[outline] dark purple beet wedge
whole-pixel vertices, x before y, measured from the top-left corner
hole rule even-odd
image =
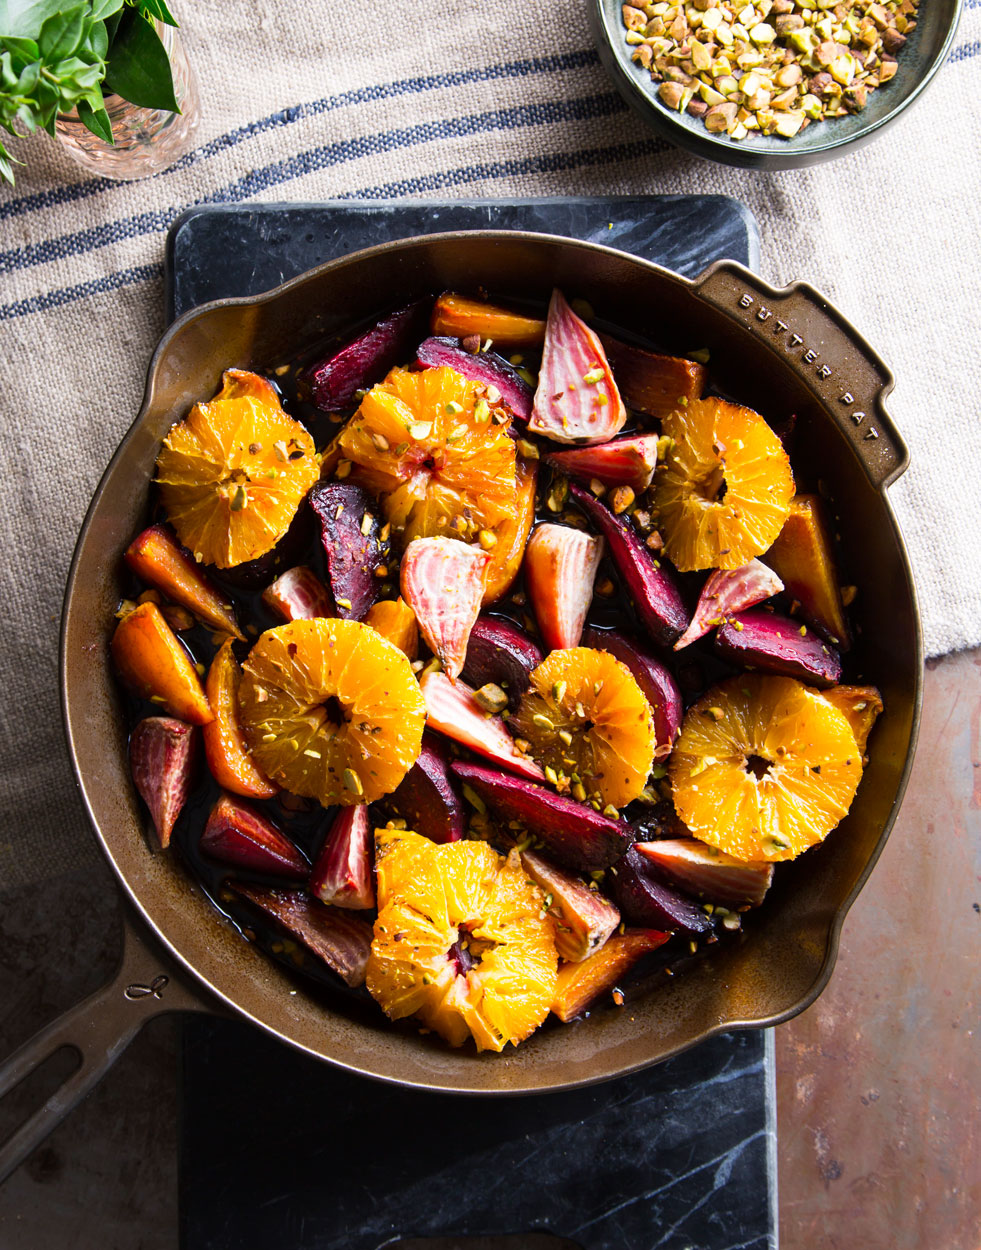
[[[663,759],[669,755],[680,728],[683,715],[682,697],[677,684],[668,669],[647,650],[625,635],[613,630],[588,626],[583,635],[583,645],[610,653],[630,670],[653,710],[656,737],[655,760]]]
[[[445,843],[460,840],[465,832],[466,820],[464,804],[450,770],[450,758],[439,739],[435,735],[425,734],[418,758],[386,804],[407,822],[409,828],[437,843]]]
[[[294,844],[264,815],[237,798],[224,793],[212,809],[200,840],[200,850],[211,858],[243,868],[272,875],[304,879],[309,871],[309,863]]]
[[[622,579],[640,620],[656,643],[669,645],[685,630],[690,618],[674,576],[665,564],[656,562],[633,527],[611,511],[592,494],[573,483],[569,488],[571,497],[607,540],[609,554]]]
[[[308,497],[311,507],[319,520],[328,573],[329,589],[338,617],[361,621],[377,597],[382,568],[387,571],[390,557],[390,543],[380,538],[383,526],[378,514],[379,508],[370,495],[359,486],[347,483],[321,482],[312,487]]]
[[[367,388],[380,381],[393,366],[406,359],[426,327],[431,302],[423,299],[392,313],[327,357],[306,370],[302,378],[310,385],[313,402],[324,412],[338,411],[351,405],[358,390]]]
[[[636,843],[634,849],[649,860],[667,880],[689,895],[714,903],[736,906],[759,906],[772,882],[773,867],[772,863],[740,861],[691,837]]]
[[[560,864],[577,872],[589,872],[606,868],[617,861],[632,841],[631,828],[624,822],[615,821],[574,800],[555,793],[545,787],[480,766],[456,761],[451,769],[459,780],[469,787],[503,820],[518,822],[546,847],[546,852]]]
[[[794,677],[813,685],[824,688],[837,684],[841,680],[842,668],[839,653],[819,635],[799,621],[760,609],[740,613],[716,631],[715,646],[720,655],[734,664],[764,672]]]
[[[701,397],[707,373],[705,366],[687,359],[660,355],[648,352],[605,335],[600,337],[624,400],[630,408],[654,417],[661,418],[676,410],[681,402],[685,403]]]
[[[606,875],[605,884],[628,924],[674,930],[694,935],[706,932],[713,928],[713,922],[702,908],[677,892],[661,880],[653,863],[632,846]]]
[[[424,340],[417,349],[416,364],[421,368],[447,366],[468,379],[496,389],[502,403],[507,407],[515,418],[526,422],[531,415],[533,399],[532,389],[507,360],[493,352],[470,352],[461,347],[457,339],[445,337],[431,337]]]
[[[291,937],[302,944],[352,988],[363,984],[372,940],[372,927],[367,921],[341,909],[327,906],[302,890],[277,890],[262,886],[229,880],[227,886],[280,925]]]
[[[352,910],[363,910],[375,907],[375,895],[373,875],[373,836],[368,806],[361,804],[341,809],[334,818],[309,880],[309,891],[324,903]]]
[[[530,680],[530,672],[543,661],[542,652],[529,635],[510,621],[494,616],[480,616],[470,632],[465,663],[462,676],[469,685],[478,690],[489,682],[501,686],[506,692],[511,710],[515,709]]]

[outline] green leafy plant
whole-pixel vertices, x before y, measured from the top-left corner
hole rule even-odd
[[[76,110],[79,119],[98,138],[113,144],[112,130],[103,95],[113,93],[137,106],[178,112],[170,63],[154,21],[177,26],[164,0],[19,0],[0,0],[0,125],[14,136],[42,129],[54,135],[57,116]],[[0,141],[0,177],[14,184],[13,160]]]

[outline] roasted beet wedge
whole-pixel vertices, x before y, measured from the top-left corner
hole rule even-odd
[[[420,686],[426,705],[428,726],[481,755],[510,770],[537,781],[544,780],[544,773],[532,759],[519,753],[500,716],[489,714],[477,701],[472,690],[460,679],[454,683],[443,673],[430,671],[422,675]]]
[[[130,734],[129,755],[131,772],[135,786],[149,809],[162,849],[168,846],[174,825],[189,795],[193,783],[199,733],[196,727],[175,718],[163,717],[150,717],[139,722]]]
[[[501,686],[507,694],[510,707],[514,711],[528,686],[531,672],[545,657],[531,637],[512,622],[500,617],[480,616],[470,633],[462,676],[472,688],[477,689],[490,682]]]
[[[604,540],[565,525],[545,523],[536,527],[527,544],[524,564],[526,584],[531,602],[543,639],[550,650],[578,646],[591,601],[596,574],[605,546]]]
[[[306,566],[297,566],[280,575],[262,594],[263,602],[285,621],[334,616],[333,599],[319,578]]]
[[[304,879],[309,871],[309,863],[285,834],[260,812],[240,800],[223,794],[212,809],[200,841],[200,849],[211,858],[246,869],[271,875]]]
[[[547,789],[478,765],[456,761],[452,766],[453,773],[476,792],[502,820],[517,822],[543,844],[548,855],[560,864],[577,872],[588,872],[607,868],[618,860],[632,841],[630,826],[623,822],[615,821],[585,805]]]
[[[368,806],[363,804],[340,809],[333,820],[311,874],[308,889],[324,903],[351,910],[365,910],[375,907],[375,895],[373,875],[373,834]]]
[[[522,851],[521,862],[526,873],[543,891],[556,927],[556,948],[561,959],[572,962],[580,962],[601,948],[620,923],[620,913],[613,904],[595,889],[589,889],[582,880],[560,869],[542,856],[532,851]]]
[[[778,537],[765,554],[765,560],[782,579],[789,594],[799,602],[803,616],[843,652],[850,646],[850,636],[842,602],[832,541],[822,501],[816,495],[800,494],[791,499],[789,515]]]
[[[129,567],[144,581],[159,590],[170,599],[186,608],[214,630],[229,632],[238,639],[243,639],[233,610],[187,550],[180,545],[167,526],[157,523],[139,534],[125,551],[124,558]]]
[[[605,650],[628,667],[652,708],[656,735],[655,761],[669,755],[682,723],[683,709],[681,693],[671,673],[649,650],[627,636],[616,631],[589,626],[583,633],[583,644],[597,650]]]
[[[402,596],[415,615],[421,635],[434,654],[438,657],[450,679],[455,680],[462,671],[466,656],[469,636],[481,608],[490,556],[486,551],[456,539],[436,537],[414,539],[407,547],[403,556],[400,575]]]
[[[356,392],[369,387],[381,380],[394,365],[406,359],[425,328],[429,310],[429,300],[424,300],[409,305],[387,316],[323,360],[307,369],[302,378],[309,384],[314,403],[323,411],[336,411],[346,408],[354,401]]]
[[[119,621],[110,644],[112,658],[124,683],[140,697],[159,705],[178,719],[200,725],[210,722],[213,716],[198,673],[188,654],[155,603],[148,601],[139,605]]]
[[[679,408],[679,401],[687,402],[701,397],[707,373],[705,366],[690,360],[651,353],[624,343],[602,334],[601,340],[625,401],[630,408],[654,417],[660,418]]]
[[[445,292],[436,299],[431,318],[432,333],[437,336],[453,336],[462,339],[475,337],[485,340],[491,340],[501,349],[511,349],[537,346],[542,343],[545,333],[545,320],[528,317],[510,310],[451,292]]]
[[[238,894],[279,924],[290,936],[302,944],[352,988],[363,984],[372,940],[372,928],[367,921],[339,908],[327,906],[305,892],[297,890],[281,890],[230,880],[226,884]]]
[[[589,492],[574,484],[569,487],[572,498],[606,538],[610,556],[622,579],[640,620],[655,642],[664,645],[671,643],[687,628],[689,617],[674,576],[666,565],[656,562],[633,527],[612,512]]]
[[[499,397],[492,406],[500,403],[507,407],[513,417],[524,422],[529,419],[532,409],[533,394],[530,386],[507,360],[493,352],[469,352],[462,348],[456,338],[430,337],[421,342],[416,355],[416,365],[420,368],[447,366],[462,376],[496,390]]]
[[[702,908],[667,885],[649,859],[632,846],[607,874],[606,883],[625,920],[631,924],[674,930],[693,935],[704,933],[713,928],[713,922]]]
[[[694,839],[686,838],[676,840],[668,839],[634,844],[634,849],[653,863],[667,881],[693,897],[720,904],[758,906],[762,901],[772,881],[773,865],[766,862],[746,862],[737,860],[726,854]]]
[[[783,583],[775,573],[757,558],[737,570],[714,570],[703,585],[695,612],[684,634],[674,644],[674,650],[683,649],[726,621],[730,617],[768,599],[783,590]]]
[[[794,677],[819,687],[833,686],[840,681],[842,669],[839,653],[811,629],[796,620],[760,609],[751,609],[732,618],[715,633],[715,646],[720,655],[734,664],[764,672]]]
[[[333,601],[334,614],[344,619],[362,620],[377,597],[381,570],[387,571],[390,555],[389,542],[380,536],[384,527],[378,517],[379,507],[368,493],[356,485],[333,482],[320,482],[309,491],[309,503],[320,521],[322,542],[325,550],[330,593]]]
[[[570,962],[560,966],[551,1010],[562,1022],[568,1022],[580,1014],[604,992],[614,991],[620,981],[643,956],[664,944],[670,938],[670,933],[652,929],[630,929],[621,934],[615,934],[599,949],[582,962]]]
[[[599,337],[573,311],[559,290],[554,290],[550,304],[541,365],[529,430],[561,443],[604,443],[619,432],[626,420],[626,411]]]
[[[433,734],[424,734],[421,750],[417,760],[398,787],[386,802],[386,806],[395,810],[407,823],[408,827],[438,843],[444,843],[461,840],[466,828],[465,808],[450,770],[450,758],[439,738]]]
[[[567,475],[587,484],[595,479],[608,486],[627,485],[637,492],[644,491],[651,482],[657,459],[658,435],[652,434],[625,437],[602,444],[549,453],[545,457],[546,462]]]

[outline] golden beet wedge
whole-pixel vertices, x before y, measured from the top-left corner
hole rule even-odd
[[[112,657],[121,678],[137,695],[158,705],[176,717],[192,724],[203,725],[213,720],[213,714],[198,674],[188,654],[164,618],[158,606],[149,601],[139,605],[117,624],[110,646]]]
[[[484,340],[491,339],[496,348],[503,350],[538,346],[544,341],[546,324],[543,319],[531,318],[504,308],[453,293],[446,292],[436,300],[432,315],[431,326],[433,334],[463,338],[475,335]]]
[[[841,650],[846,650],[850,644],[850,636],[842,602],[832,543],[821,500],[816,495],[802,494],[794,497],[790,503],[788,516],[779,534],[764,556],[764,560],[782,580],[788,593],[800,603],[803,615]]]

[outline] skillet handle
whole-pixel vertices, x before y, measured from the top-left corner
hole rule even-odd
[[[892,373],[866,341],[816,289],[800,282],[781,289],[772,288],[749,270],[735,262],[723,260],[706,269],[693,283],[698,295],[769,346],[771,351],[790,367],[836,419],[875,487],[889,486],[908,467],[907,446],[883,406],[895,382]]]
[[[123,919],[124,939],[122,956],[116,974],[108,984],[47,1025],[0,1065],[0,1099],[62,1047],[69,1046],[78,1052],[81,1062],[53,1094],[0,1146],[0,1185],[31,1153],[104,1075],[146,1021],[164,1012],[193,1010],[220,1013],[218,1005],[211,1006],[193,986],[151,948],[125,913]]]

